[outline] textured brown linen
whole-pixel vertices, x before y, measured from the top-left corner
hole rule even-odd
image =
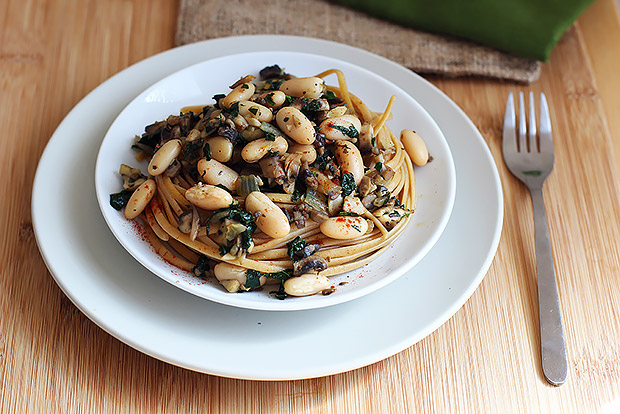
[[[277,34],[305,36],[330,40],[361,48],[383,56],[417,72],[439,74],[450,76],[483,76],[529,83],[539,78],[541,63],[537,61],[513,56],[485,46],[462,40],[415,30],[394,24],[328,1],[320,0],[270,0],[258,3],[240,0],[181,0],[175,42],[180,45],[202,40],[230,36],[256,34]]]

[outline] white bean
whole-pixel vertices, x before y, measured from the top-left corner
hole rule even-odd
[[[342,116],[346,114],[347,110],[348,110],[346,106],[338,106],[328,111],[326,115],[326,118],[334,118]]]
[[[276,136],[275,139],[271,140],[267,138],[260,138],[250,142],[241,150],[241,155],[244,160],[249,163],[253,163],[258,161],[266,155],[274,156],[286,153],[288,147],[288,143],[284,137],[280,136]]]
[[[313,145],[309,145],[299,144],[295,143],[295,144],[289,146],[288,151],[291,155],[295,153],[299,154],[303,157],[301,158],[302,162],[308,162],[308,165],[312,163],[316,160],[317,156],[316,150]]]
[[[201,208],[207,210],[217,210],[217,209],[229,207],[233,201],[232,195],[227,191],[221,188],[211,185],[201,183],[199,183],[185,191],[185,196],[189,202]]]
[[[353,173],[355,184],[359,185],[364,175],[364,164],[362,156],[356,145],[348,141],[338,141],[335,146],[335,156],[343,172]]]
[[[312,144],[315,139],[316,132],[311,122],[299,109],[292,107],[285,107],[280,109],[276,115],[276,121],[280,129],[288,136],[299,144]]]
[[[225,262],[221,262],[214,266],[214,273],[218,281],[231,280],[238,280],[241,284],[245,284],[246,280],[246,268],[234,265]]]
[[[329,279],[325,276],[317,274],[303,274],[303,275],[287,279],[284,283],[284,289],[286,293],[292,296],[304,296],[313,295],[330,287],[331,283]]]
[[[221,184],[233,192],[236,188],[236,182],[239,176],[236,171],[214,159],[208,160],[204,159],[199,160],[197,166],[198,172],[202,180],[209,184],[214,185]]]
[[[306,77],[304,78],[296,78],[290,79],[282,83],[279,90],[290,96],[298,97],[319,98],[323,95],[325,88],[325,84],[323,78],[313,77]]]
[[[409,155],[411,159],[416,165],[421,166],[425,165],[428,162],[429,156],[428,150],[424,141],[417,133],[409,129],[404,129],[401,133],[401,141],[406,151]]]
[[[167,142],[158,149],[152,157],[148,167],[148,171],[150,175],[155,176],[162,174],[172,163],[180,153],[182,148],[181,140],[174,139]]]
[[[243,83],[237,86],[225,97],[220,101],[221,106],[226,108],[230,108],[233,103],[245,100],[249,100],[253,95],[255,91],[255,84],[249,83]]]
[[[148,179],[137,188],[132,194],[126,206],[125,207],[124,214],[127,219],[132,219],[140,215],[144,210],[155,194],[156,190],[156,182],[152,179]]]
[[[342,115],[341,117],[329,118],[320,123],[319,132],[325,135],[326,139],[331,140],[350,140],[358,136],[361,129],[361,122],[355,115]]]
[[[320,231],[326,236],[331,238],[344,240],[356,238],[364,235],[368,230],[368,224],[365,219],[361,217],[342,216],[340,217],[331,217],[320,224]]]
[[[223,163],[230,161],[232,157],[234,147],[231,141],[224,137],[218,136],[209,139],[205,142],[209,145],[209,149],[211,153],[211,157],[216,160]]]
[[[273,238],[282,238],[289,234],[290,230],[290,224],[284,212],[266,195],[258,191],[254,191],[247,196],[245,200],[245,210],[251,213],[254,217],[257,225],[264,233]]]
[[[239,114],[246,118],[254,118],[260,121],[265,122],[271,122],[273,119],[273,115],[272,111],[268,108],[264,106],[254,102],[247,100],[239,101]]]

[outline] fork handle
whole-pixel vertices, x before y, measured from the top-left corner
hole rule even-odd
[[[566,381],[568,368],[565,343],[554,266],[542,189],[543,188],[530,188],[533,206],[535,230],[535,241],[538,287],[541,344],[542,366],[543,372],[548,382],[558,387]]]

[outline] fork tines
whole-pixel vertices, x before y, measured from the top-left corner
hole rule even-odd
[[[545,94],[541,92],[540,97],[540,131],[537,130],[535,104],[533,92],[529,92],[529,116],[526,117],[524,97],[523,92],[519,92],[519,124],[517,129],[516,124],[516,114],[513,95],[511,91],[508,97],[506,108],[504,123],[504,136],[510,139],[504,141],[504,151],[515,152],[539,152],[543,151],[542,145],[546,147],[551,144],[551,126],[548,106]],[[540,146],[537,140],[538,131],[541,137]],[[526,128],[526,118],[529,118],[529,122]]]

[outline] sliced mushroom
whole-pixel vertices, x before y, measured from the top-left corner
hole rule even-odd
[[[178,221],[178,230],[185,234],[189,234],[191,231],[193,219],[193,211],[191,210],[187,210],[179,216]]]
[[[294,276],[298,276],[307,273],[313,272],[317,273],[326,270],[328,266],[327,260],[322,257],[314,254],[294,263],[293,274]]]
[[[376,186],[372,181],[371,177],[367,175],[362,178],[362,179],[358,187],[358,190],[361,197],[365,197],[366,196],[373,192],[376,188]]]
[[[395,227],[401,220],[404,217],[408,214],[408,211],[401,207],[391,206],[387,206],[378,209],[373,213],[382,224],[389,230]]]
[[[171,178],[176,176],[181,172],[182,168],[182,164],[176,158],[171,164],[165,171],[166,176],[171,177]]]
[[[148,179],[142,174],[140,169],[133,168],[125,164],[121,164],[119,172],[123,179],[123,190],[135,190],[143,183]]]
[[[281,184],[285,181],[285,172],[281,161],[278,156],[273,157],[266,157],[260,160],[259,163],[262,171],[262,175],[266,178],[273,179],[276,183]]]

